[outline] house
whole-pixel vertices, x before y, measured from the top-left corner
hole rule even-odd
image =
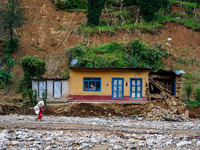
[[[148,99],[154,100],[156,95],[161,99],[162,95],[169,97],[168,98],[172,97],[181,98],[181,86],[182,80],[181,76],[184,71],[176,71],[178,72],[162,70],[157,71],[153,71],[149,68],[144,68],[140,67],[136,68],[88,68],[74,67],[70,67],[70,78],[51,78],[53,79],[46,78],[40,79],[34,78],[32,81],[32,88],[37,90],[38,94],[38,98],[42,98],[42,93],[47,91],[47,100],[66,100],[68,99],[75,102],[121,102],[142,103],[146,103]]]
[[[151,70],[150,68],[89,68],[71,67],[70,70],[69,86],[70,88],[70,96],[69,96],[72,100],[79,101],[103,101],[101,102],[108,101],[118,102],[123,101],[133,101],[133,100],[137,101],[146,102],[147,100],[146,93],[146,89],[148,86],[148,82],[149,78],[148,76]]]
[[[42,93],[45,92],[47,93],[47,100],[50,101],[59,101],[63,99],[66,99],[69,95],[69,89],[68,82],[68,78],[41,78],[43,79],[37,78],[33,78],[32,81],[32,89],[37,91],[38,97],[39,98],[43,98]]]

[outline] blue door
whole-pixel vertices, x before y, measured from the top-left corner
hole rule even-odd
[[[130,89],[130,97],[134,99],[138,99],[142,98],[142,79],[141,78],[137,79],[133,78],[130,80],[130,86],[131,84]]]
[[[113,78],[112,81],[112,98],[118,99],[122,99],[124,96],[124,79],[122,78]]]

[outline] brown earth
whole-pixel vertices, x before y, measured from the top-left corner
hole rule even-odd
[[[21,28],[16,30],[19,35],[21,40],[20,47],[20,52],[16,53],[15,56],[17,58],[22,57],[28,55],[46,57],[50,58],[54,56],[58,59],[59,57],[64,56],[63,60],[65,60],[66,54],[64,49],[70,48],[77,44],[84,42],[86,42],[90,45],[95,44],[95,45],[121,41],[125,42],[133,40],[137,38],[141,38],[145,41],[148,41],[152,44],[157,43],[161,43],[165,42],[165,46],[172,55],[173,56],[177,56],[193,58],[193,57],[200,58],[200,32],[194,31],[182,25],[174,23],[167,23],[155,34],[148,33],[137,30],[127,32],[123,31],[119,31],[114,34],[110,35],[103,33],[89,37],[83,35],[77,34],[75,29],[81,24],[85,23],[87,19],[85,12],[68,12],[60,10],[56,10],[55,5],[48,0],[38,1],[40,0],[27,1],[29,0],[22,0],[27,12],[27,16],[29,19],[28,23]],[[172,69],[176,66],[174,62],[170,57],[166,62],[166,67],[164,68]],[[59,70],[55,71],[59,77],[66,65],[66,61],[63,61],[58,65],[60,65]],[[174,5],[173,8],[174,11],[184,11],[180,9],[181,5]],[[171,42],[166,39],[168,38],[172,38]],[[48,75],[51,77],[52,75]]]
[[[65,104],[53,104],[48,105],[45,109],[45,115],[65,116],[77,116],[81,117],[96,116],[125,116],[140,115],[144,113],[145,109],[145,105],[137,105],[127,104],[107,103],[108,104],[102,103],[93,104],[85,103],[67,103]],[[0,105],[0,114],[24,114],[28,115],[28,114],[32,115],[35,114],[33,107],[23,106],[25,107],[13,105]]]
[[[146,116],[147,113],[150,112],[156,108],[152,108],[152,106],[154,107],[155,106],[165,108],[167,111],[166,105],[162,103],[158,102],[153,102],[155,103],[149,103],[141,105],[132,104],[128,104],[108,103],[75,103],[55,104],[49,104],[45,109],[45,115],[64,116],[70,116],[75,117],[79,116],[80,117],[101,116],[112,117],[110,116],[129,117],[135,117],[139,115],[142,116]],[[32,115],[36,114],[35,113],[33,109],[33,107],[28,106],[12,105],[0,105],[0,114],[6,115],[11,114]],[[186,107],[186,109],[190,111],[190,117],[193,118],[199,118],[200,114],[200,108],[198,107]],[[184,112],[184,108],[180,113],[183,114]],[[155,119],[157,118],[153,116],[149,118],[153,118]],[[154,114],[158,111],[153,111]]]

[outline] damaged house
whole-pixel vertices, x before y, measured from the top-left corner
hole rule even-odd
[[[68,100],[76,102],[118,102],[139,103],[143,104],[150,100],[165,100],[169,107],[172,105],[176,105],[176,99],[181,99],[181,88],[182,78],[183,71],[169,71],[163,70],[153,71],[149,68],[90,68],[70,67],[70,78],[51,79],[47,78],[39,79],[32,79],[32,88],[36,90],[38,94],[38,98],[42,98],[42,92],[47,92],[47,99],[50,101],[64,101]],[[169,100],[173,98],[173,101]]]

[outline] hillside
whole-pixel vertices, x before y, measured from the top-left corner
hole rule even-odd
[[[82,11],[68,11],[58,10],[55,5],[49,0],[45,0],[41,1],[37,0],[30,1],[26,0],[21,0],[26,10],[26,15],[29,20],[27,24],[16,30],[16,35],[20,36],[20,44],[19,51],[14,54],[15,61],[27,55],[35,56],[36,55],[47,61],[47,74],[44,76],[53,77],[61,77],[65,72],[66,64],[66,49],[70,48],[77,44],[83,43],[87,43],[87,45],[98,45],[113,42],[120,42],[118,41],[128,42],[138,38],[142,38],[142,40],[152,45],[156,43],[162,43],[164,47],[168,49],[168,53],[172,55],[164,60],[165,64],[163,69],[182,69],[190,74],[188,75],[196,81],[193,82],[198,83],[200,78],[199,74],[200,70],[198,65],[200,61],[200,32],[187,27],[178,23],[170,22],[165,23],[161,29],[160,27],[156,33],[150,33],[146,31],[137,29],[127,31],[125,30],[117,31],[111,34],[102,31],[98,34],[94,34],[90,36],[82,34],[78,32],[79,26],[87,21],[86,12]],[[22,71],[20,66],[16,65],[12,73],[14,77],[18,76],[22,76]],[[186,13],[180,4],[174,4],[172,10],[173,12]],[[172,38],[172,41],[168,41],[167,38]],[[106,15],[106,12],[102,13]]]

